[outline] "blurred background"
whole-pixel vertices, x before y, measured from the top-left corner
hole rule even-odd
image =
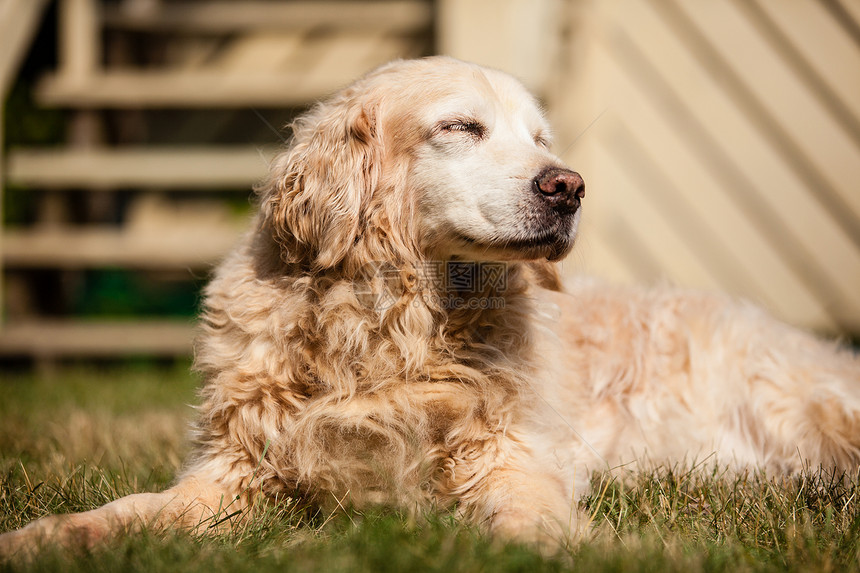
[[[209,271],[247,224],[252,208],[251,185],[265,174],[268,159],[290,134],[282,127],[309,105],[387,60],[442,53],[504,69],[522,79],[541,99],[555,128],[555,152],[585,177],[588,191],[583,229],[575,252],[562,264],[566,274],[590,273],[614,282],[668,283],[727,292],[753,300],[789,322],[829,334],[855,338],[860,332],[860,0],[843,0],[0,0],[0,91],[3,97],[0,179],[2,193],[0,361],[19,363],[49,367],[57,361],[138,356],[177,358],[190,356],[194,318]]]

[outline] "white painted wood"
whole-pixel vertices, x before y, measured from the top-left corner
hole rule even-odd
[[[860,218],[860,197],[856,183],[860,178],[860,150],[842,129],[842,125],[825,110],[811,92],[769,46],[733,4],[726,2],[679,2],[678,6],[696,23],[697,28],[732,66],[756,97],[776,119],[792,141],[812,163],[822,176],[836,191],[855,217]],[[731,30],[731,41],[726,41],[726,30]]]
[[[860,251],[814,198],[815,190],[807,188],[792,172],[791,168],[761,133],[757,131],[733,100],[722,90],[718,80],[704,70],[648,7],[646,1],[628,1],[624,18],[617,22],[631,38],[640,54],[644,56],[678,95],[687,103],[687,107],[755,187],[769,211],[760,216],[772,216],[782,221],[785,232],[807,248],[806,260],[814,262],[850,304],[860,310],[860,290],[851,285],[860,284]],[[628,70],[619,70],[617,79],[628,82],[619,91],[629,93],[627,102],[633,104],[647,98],[641,91],[637,93]],[[655,126],[639,125],[636,129],[649,138]],[[664,149],[659,155],[665,154],[681,167],[685,164],[677,160],[677,150],[667,155]],[[715,177],[713,173],[702,172],[701,178]],[[655,149],[660,149],[661,142],[651,142]],[[766,222],[753,220],[752,224],[762,226]],[[661,42],[653,42],[654,37],[664,38]],[[729,195],[730,189],[722,189],[721,193]],[[695,193],[688,187],[680,187],[690,193]],[[663,122],[672,123],[667,116]],[[860,312],[856,318],[860,324]]]
[[[1,0],[0,5],[0,100],[3,100],[31,43],[41,20],[44,9],[47,5],[47,0]]]
[[[88,227],[79,229],[13,229],[5,231],[3,237],[3,257],[5,267],[27,268],[38,267],[74,269],[113,266],[142,269],[165,269],[206,268],[217,262],[236,242],[240,233],[236,230],[224,229],[212,229],[204,233],[200,228],[167,230],[158,229],[151,233],[127,232],[113,228]]]
[[[100,357],[105,356],[126,356],[140,354],[182,355],[191,353],[195,329],[192,323],[178,320],[89,322],[77,322],[54,320],[31,320],[6,326],[0,333],[0,355],[33,355],[46,359],[76,356]]]
[[[716,260],[703,262],[725,277],[724,282],[729,293],[757,301],[791,322],[819,326],[833,326],[827,312],[802,279],[787,263],[782,252],[763,236],[758,221],[749,215],[714,178],[705,159],[696,154],[684,137],[646,97],[612,59],[608,53],[601,59],[606,70],[617,74],[613,83],[617,94],[624,94],[624,103],[613,107],[614,112],[636,135],[639,147],[648,149],[648,159],[669,179],[672,189],[654,189],[653,194],[675,193],[683,208],[703,223],[682,239],[695,243],[707,238],[724,248],[724,257],[736,263],[736,267],[718,268]],[[594,200],[606,200],[607,196],[614,196],[614,188],[605,188],[591,195]],[[616,200],[607,210],[629,210],[629,205]],[[647,186],[652,187],[656,182],[649,182]]]
[[[560,3],[556,0],[437,0],[437,45],[440,53],[503,70],[516,76],[532,89],[540,93],[544,92],[555,62],[561,32]]]
[[[170,147],[23,149],[14,149],[9,152],[7,171],[8,180],[21,186],[44,189],[80,188],[94,190],[109,190],[125,188],[234,189],[247,190],[266,175],[270,161],[278,149],[248,146],[222,147]]]
[[[825,81],[827,86],[837,94],[841,103],[847,107],[856,119],[860,119],[860,51],[852,39],[827,11],[822,2],[811,2],[807,0],[754,0],[789,40],[794,48],[800,52]],[[860,7],[860,2],[849,0],[844,4]]]
[[[157,30],[183,33],[188,32],[229,33],[268,30],[346,29],[354,32],[367,30],[406,34],[430,28],[432,21],[432,2],[424,0],[366,0],[361,2],[338,0],[295,0],[287,2],[271,2],[251,0],[236,1],[212,0],[205,2],[174,1],[160,4],[152,10],[131,12],[119,6],[106,10],[104,21],[110,27],[134,30]]]
[[[68,83],[82,84],[100,67],[102,54],[100,18],[100,5],[98,0],[60,0],[59,9],[59,43],[60,73]]]

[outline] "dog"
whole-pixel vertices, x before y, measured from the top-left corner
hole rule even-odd
[[[672,288],[636,289],[577,278],[563,287],[556,265],[574,246],[586,191],[582,177],[550,152],[551,132],[537,103],[521,84],[503,73],[443,56],[385,64],[296,119],[290,144],[273,162],[269,178],[259,187],[260,206],[251,230],[219,267],[206,291],[195,363],[204,380],[192,454],[173,487],[161,493],[135,493],[87,513],[46,517],[0,538],[0,552],[7,554],[40,541],[90,545],[135,528],[203,528],[244,518],[257,499],[288,492],[318,506],[387,504],[409,511],[446,507],[501,538],[546,544],[576,538],[588,524],[576,502],[588,489],[592,473],[643,462],[678,464],[708,457],[731,468],[762,468],[772,473],[794,474],[809,466],[854,473],[860,461],[860,362],[851,351],[777,322],[755,307],[719,295]]]

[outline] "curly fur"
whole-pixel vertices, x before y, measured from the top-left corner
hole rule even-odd
[[[0,550],[8,553],[38,537],[91,542],[134,525],[196,527],[224,511],[248,507],[256,497],[288,490],[320,504],[389,504],[410,509],[456,506],[461,515],[501,535],[540,541],[564,539],[584,526],[576,505],[594,471],[649,462],[681,463],[712,456],[717,463],[792,473],[809,464],[854,472],[860,460],[860,364],[854,354],[774,321],[755,308],[715,295],[665,288],[646,290],[608,286],[582,279],[563,290],[554,263],[573,245],[579,213],[571,196],[565,210],[535,191],[547,169],[564,190],[578,180],[545,147],[548,131],[535,102],[512,78],[446,57],[384,65],[296,120],[291,145],[274,161],[269,179],[260,187],[260,209],[251,231],[219,268],[207,290],[195,362],[205,381],[194,437],[195,451],[174,487],[161,494],[136,494],[89,513],[41,519],[23,530],[0,537]],[[504,261],[502,282],[468,294],[475,300],[502,300],[495,308],[449,305],[454,294],[426,276],[435,261],[458,262],[479,270],[480,261]]]

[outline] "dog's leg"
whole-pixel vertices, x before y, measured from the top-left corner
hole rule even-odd
[[[493,463],[494,467],[485,474],[477,476],[460,485],[457,492],[460,514],[474,523],[486,525],[491,533],[502,538],[535,544],[546,552],[554,553],[570,539],[577,536],[584,525],[573,499],[573,485],[548,464],[541,463],[534,457],[524,450],[508,455],[503,453],[495,460],[485,459],[472,461]],[[463,469],[454,467],[454,474]]]
[[[37,520],[22,529],[0,535],[0,558],[36,552],[42,545],[53,544],[68,547],[91,547],[104,540],[145,527],[156,529],[176,527],[199,531],[211,527],[236,515],[244,506],[244,502],[237,498],[237,492],[232,492],[217,484],[189,476],[179,481],[176,485],[161,493],[142,493],[126,496],[93,510],[76,514],[48,516]]]
[[[499,471],[491,477],[487,489],[489,507],[482,508],[484,512],[492,506],[492,514],[490,518],[490,528],[493,533],[503,537],[529,542],[534,542],[553,549],[564,543],[581,526],[577,508],[572,504],[572,500],[563,495],[561,485],[550,476],[529,475],[518,471]]]
[[[794,472],[808,467],[856,473],[860,464],[860,360],[852,351],[782,324],[757,312],[747,312],[730,323],[731,330],[721,338],[720,349],[724,354],[728,348],[737,359],[729,363],[734,369],[730,377],[744,382],[735,390],[725,388],[738,398],[726,402],[731,405],[727,417],[756,452],[756,462],[776,472]]]
[[[838,350],[823,342],[799,333],[787,338],[791,343],[783,348],[772,348],[751,355],[750,376],[750,393],[753,416],[760,416],[765,463],[786,469],[800,469],[801,465],[817,466],[855,473],[860,465],[860,361],[847,350]]]

